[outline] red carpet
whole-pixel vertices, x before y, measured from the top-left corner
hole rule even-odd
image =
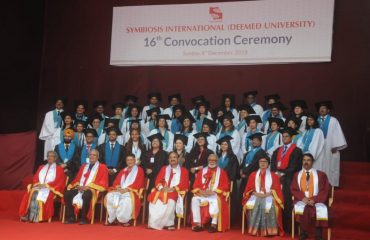
[[[231,231],[224,233],[208,234],[207,232],[193,233],[189,227],[173,232],[148,230],[142,224],[135,227],[126,228],[120,227],[105,227],[98,223],[91,225],[80,226],[78,225],[64,225],[57,221],[50,223],[33,224],[20,222],[17,214],[19,203],[25,191],[15,190],[13,191],[0,191],[0,219],[1,239],[8,240],[8,239],[15,240],[19,239],[36,240],[49,238],[47,239],[64,240],[72,237],[80,240],[105,239],[138,239],[143,240],[148,239],[175,240],[190,239],[195,240],[199,239],[204,240],[210,239],[214,240],[263,239],[267,238],[258,238],[245,235],[241,235],[241,227],[235,226]],[[357,163],[343,162],[342,167],[341,188],[335,191],[333,210],[333,232],[332,239],[338,240],[363,239],[370,239],[370,194],[367,190],[370,185],[370,164],[364,163]],[[283,238],[276,237],[272,239],[290,239],[290,235]]]

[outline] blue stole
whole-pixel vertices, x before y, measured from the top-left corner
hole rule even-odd
[[[62,119],[60,115],[59,116],[56,109],[54,110],[53,111],[53,116],[54,124],[55,128],[58,128],[60,125],[61,127]]]
[[[227,157],[227,153],[224,158],[221,154],[221,158],[220,156],[218,163],[218,167],[223,168],[221,169],[225,169],[227,167],[229,160],[228,155]]]
[[[201,132],[202,130],[203,118],[204,120],[205,116],[200,116],[200,118],[198,119],[196,119],[196,124],[197,132]]]
[[[99,129],[103,129],[105,124],[105,118],[104,116],[102,121],[100,121]],[[98,135],[100,135],[99,133]]]
[[[197,116],[198,112],[198,110],[194,108],[193,111],[193,116]]]
[[[81,116],[83,117],[78,117],[76,113],[75,116],[78,121],[79,120],[83,121],[87,121],[87,116],[83,115]]]
[[[58,147],[60,159],[63,163],[65,163],[71,160],[74,154],[75,150],[75,145],[72,141],[69,145],[69,148],[67,152],[64,145],[64,142],[63,142],[59,144]]]
[[[171,132],[175,134],[177,132],[181,130],[181,124],[177,118],[175,118],[171,120]]]
[[[80,160],[81,166],[85,163],[87,163],[87,161],[86,161],[89,156],[89,153],[87,151],[87,147],[85,144],[82,148],[81,154],[81,158]],[[96,149],[96,145],[94,142],[92,145],[91,143],[90,151],[94,149]]]
[[[245,165],[246,167],[248,163],[248,166],[252,162],[255,155],[257,151],[258,151],[262,148],[260,147],[256,147],[258,148],[253,148],[252,150],[247,153],[245,160]]]
[[[154,128],[155,130],[155,124],[154,126],[153,120],[149,120],[148,123],[149,121],[149,132],[153,130]]]
[[[116,167],[119,159],[119,154],[120,146],[118,142],[116,140],[113,151],[112,153],[111,146],[111,145],[109,141],[105,143],[105,162],[107,167]]]
[[[74,137],[73,142],[77,145],[75,146],[82,147],[84,145],[84,141],[80,142],[82,141],[78,139],[78,133],[76,132],[74,133]]]
[[[268,120],[268,119],[271,115],[271,110],[265,110],[267,111],[263,114],[262,119],[263,125],[264,127],[266,123]]]
[[[221,130],[220,135],[218,139],[220,139],[226,136],[227,136],[227,135],[232,137],[233,131],[232,132],[228,131],[222,131]]]
[[[216,132],[219,132],[222,128],[222,124],[218,121],[217,125]]]
[[[324,134],[324,138],[326,139],[328,131],[330,121],[331,117],[329,114],[327,115],[326,116],[324,122],[321,118],[320,116],[318,119],[318,121],[320,125],[320,127]]]
[[[308,152],[309,148],[310,145],[313,139],[314,133],[315,133],[315,129],[311,128],[312,129],[307,130],[304,135],[302,140],[303,146],[304,144],[303,149],[303,153],[304,153]]]
[[[269,133],[266,138],[266,142],[265,147],[266,151],[273,147],[274,143],[275,140],[277,135],[278,135],[278,131],[277,131],[273,134],[274,133]]]
[[[162,140],[163,145],[163,149],[167,149],[167,148],[169,144],[169,134],[167,129],[166,129],[163,136],[164,138],[163,142]],[[158,133],[160,133],[160,131],[158,128]]]
[[[298,134],[293,136],[292,143],[297,144],[298,140],[302,137],[302,133],[300,131]]]
[[[241,120],[236,127],[239,132],[243,127],[247,126],[246,125],[246,122],[243,118],[242,122]]]

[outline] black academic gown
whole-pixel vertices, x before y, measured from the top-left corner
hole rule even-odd
[[[189,173],[190,184],[190,188],[191,190],[195,179],[195,177],[198,171],[197,171],[194,173],[191,172],[190,169],[196,167],[201,167],[199,166],[206,167],[208,164],[208,157],[209,155],[214,153],[213,151],[207,148],[205,149],[201,156],[202,157],[199,157],[200,153],[198,149],[194,148],[193,148],[189,154],[187,160],[185,164],[185,168],[187,168]]]
[[[80,163],[79,164],[80,158],[81,148],[80,148],[76,145],[75,144],[75,149],[73,155],[71,159],[65,163],[67,165],[65,169],[65,173],[68,178],[68,184],[73,180],[77,173],[78,172]],[[63,159],[61,159],[59,149],[59,145],[62,144],[64,148],[66,148],[65,147],[64,143],[60,143],[60,144],[56,146],[55,145],[54,151],[59,155],[57,163],[59,165],[64,163]]]
[[[115,143],[118,144],[119,144],[119,155],[118,160],[116,166],[107,166],[108,169],[116,169],[116,172],[113,174],[109,174],[109,186],[112,186],[113,183],[115,178],[120,171],[122,169],[126,167],[125,154],[125,148],[117,142]],[[105,164],[106,164],[105,147],[106,142],[97,147],[97,149],[99,152],[99,162]]]
[[[142,166],[144,169],[146,177],[150,180],[149,186],[148,188],[148,192],[150,192],[153,187],[154,187],[156,178],[160,170],[163,166],[168,165],[168,157],[167,153],[163,150],[159,150],[156,154],[153,155],[153,153],[150,149],[148,152],[146,152],[145,156],[142,161]],[[146,172],[147,169],[151,169],[152,173],[148,175]],[[150,162],[152,157],[154,157],[154,162]]]
[[[271,160],[271,171],[276,172],[278,171],[285,174],[279,179],[282,185],[282,191],[284,198],[283,222],[285,232],[290,232],[291,224],[291,214],[293,205],[292,204],[292,195],[290,189],[293,177],[295,173],[302,169],[302,150],[297,147],[291,152],[289,158],[289,162],[287,168],[280,170],[277,169],[277,157],[279,149],[283,147],[283,146],[274,151]]]

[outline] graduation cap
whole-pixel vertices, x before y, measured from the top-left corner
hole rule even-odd
[[[209,135],[209,134],[204,132],[201,132],[197,133],[192,136],[195,136],[193,137],[197,139],[201,137],[202,137],[206,139]]]
[[[155,139],[157,139],[161,141],[164,140],[164,136],[163,138],[162,134],[158,133],[154,134],[153,134],[147,137],[147,139],[151,142]]]
[[[256,114],[255,110],[248,104],[244,104],[238,107],[239,112],[240,111],[244,111],[243,110],[248,112],[248,114]]]
[[[198,109],[202,106],[203,106],[208,110],[210,107],[210,102],[208,101],[204,101],[202,102],[198,102],[196,106],[197,110]]]
[[[226,119],[229,119],[230,120],[234,119],[234,116],[232,112],[230,111],[228,111],[224,113],[220,118],[220,120],[224,121],[222,120]]]
[[[55,104],[57,101],[62,101],[65,106],[67,103],[67,98],[64,96],[58,96],[53,98]]]
[[[83,127],[83,129],[86,129],[87,125],[87,123],[88,122],[84,121],[78,119],[74,121],[74,125],[76,128],[78,124],[81,124]]]
[[[224,103],[227,98],[230,99],[231,105],[232,106],[236,105],[235,104],[235,95],[231,94],[223,94],[222,97],[222,103],[220,104],[224,105]]]
[[[233,139],[234,138],[228,135],[226,135],[215,142],[220,145],[222,144],[220,143],[227,142],[231,142],[229,141]]]
[[[70,116],[73,121],[75,118],[75,114],[70,111],[64,111],[60,113],[61,117],[64,123],[64,120],[66,116]]]
[[[158,121],[160,119],[171,120],[170,116],[167,114],[158,114],[157,117]]]
[[[112,110],[116,110],[117,108],[121,108],[123,110],[125,108],[125,104],[121,102],[116,102],[118,103],[114,103],[112,106]]]
[[[178,92],[177,94],[170,95],[168,96],[168,100],[170,103],[172,99],[175,98],[180,102],[181,102],[182,98],[181,100],[181,96]]]
[[[277,123],[279,127],[283,127],[284,126],[284,122],[281,118],[271,117],[269,118],[268,119],[270,126],[272,125],[270,124],[274,122]]]
[[[333,110],[333,105],[331,101],[323,101],[315,103],[315,106],[318,111],[322,105],[323,106],[324,106],[331,110],[332,108]]]
[[[114,125],[117,129],[118,128],[120,119],[106,118],[108,119],[105,119],[104,123],[104,127],[107,128],[108,126],[108,124],[113,124],[113,127]]]
[[[91,128],[88,128],[84,130],[84,132],[85,136],[90,133],[91,134],[95,137],[98,137],[98,135],[95,129]]]
[[[278,110],[282,111],[286,110],[286,108],[281,102],[277,102],[269,105],[270,109],[275,108],[280,109]]]
[[[158,101],[161,101],[162,99],[161,93],[157,92],[151,92],[153,93],[149,93],[147,97],[149,98],[147,99],[150,99],[154,97],[158,99]]]
[[[140,106],[137,104],[133,104],[129,106],[128,111],[129,116],[131,114],[131,110],[134,108],[138,109],[139,114],[141,110],[141,106]]]
[[[261,141],[262,140],[262,136],[266,134],[260,133],[262,132],[258,132],[253,134],[247,137],[251,140],[254,140],[252,139],[257,138]]]
[[[125,102],[130,101],[137,103],[136,102],[138,101],[138,97],[133,95],[127,95],[124,100]]]
[[[85,100],[76,100],[75,103],[75,110],[78,106],[82,105],[85,109],[85,111],[88,107],[88,102]]]
[[[140,125],[140,123],[142,119],[130,119],[128,120],[132,125],[132,123],[136,123]]]
[[[261,117],[258,115],[250,115],[245,119],[248,126],[251,120],[254,120],[258,123],[262,123]]]
[[[214,131],[216,126],[215,125],[214,121],[211,120],[207,118],[204,118],[202,123],[202,127],[203,125],[207,125],[211,130],[212,133]]]
[[[173,106],[173,113],[177,112],[175,111],[177,110],[181,110],[183,114],[186,110],[185,106],[181,104],[176,104],[178,105]]]
[[[212,110],[214,111],[212,111],[215,117],[217,117],[219,112],[222,112],[222,115],[226,113],[227,111],[224,107],[220,106],[221,107],[218,107],[214,109]]]
[[[251,95],[254,97],[256,97],[256,96],[258,93],[258,91],[254,90],[253,91],[249,91],[244,93],[243,96],[244,94],[244,98],[246,98]]]
[[[106,101],[102,100],[98,100],[93,102],[93,107],[94,109],[100,106],[105,107],[106,103]]]
[[[187,145],[188,141],[188,137],[184,135],[180,134],[175,134],[174,138],[174,142],[178,141],[176,140],[180,140],[185,144],[183,145]]]
[[[189,119],[192,123],[195,123],[196,121],[192,115],[192,114],[187,111],[188,112],[184,112],[178,119],[181,123],[183,123],[185,119]]]
[[[92,124],[92,123],[95,119],[99,119],[97,120],[102,121],[104,119],[101,115],[101,114],[96,113],[91,115],[88,117],[88,119],[90,124]]]
[[[307,118],[313,118],[316,122],[318,117],[315,113],[314,113],[308,113],[306,114]]]
[[[153,109],[146,110],[147,116],[151,116],[155,111],[157,114],[160,114],[161,111],[159,107],[154,107],[156,108],[151,108]]]
[[[297,135],[298,133],[297,131],[290,127],[286,127],[288,128],[284,128],[279,130],[281,134],[287,133],[291,136]]]
[[[119,136],[120,135],[122,135],[122,133],[119,128],[118,128],[114,126],[112,127],[110,127],[105,130],[108,135],[109,135],[109,133],[113,131],[114,132]]]
[[[197,105],[199,102],[205,102],[206,100],[204,96],[202,95],[194,97],[190,100],[192,100],[193,105]]]
[[[271,95],[267,95],[264,97],[266,102],[267,102],[271,99],[274,99],[276,102],[280,100],[280,96],[277,94],[269,94]]]
[[[297,127],[298,129],[302,122],[302,119],[300,118],[294,117],[296,116],[290,116],[292,117],[288,117],[285,122],[285,125],[288,126],[288,123],[291,121],[293,121]]]
[[[306,101],[302,100],[294,100],[290,102],[291,108],[292,109],[294,109],[296,107],[301,107],[303,109],[307,109],[308,107],[306,103]]]

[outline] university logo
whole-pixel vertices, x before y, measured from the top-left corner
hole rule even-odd
[[[209,13],[214,21],[222,21],[223,17],[223,15],[221,9],[218,7],[210,7],[209,9]]]

